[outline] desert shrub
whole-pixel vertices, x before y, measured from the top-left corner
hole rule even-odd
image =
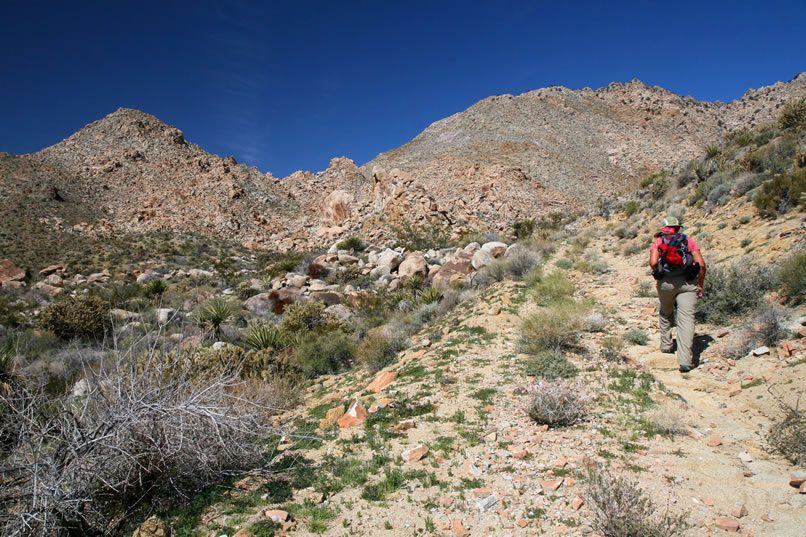
[[[647,424],[647,429],[653,433],[668,437],[680,436],[686,434],[686,429],[685,424],[681,422],[679,410],[672,408],[668,405],[665,405],[648,412],[643,420]]]
[[[402,220],[396,225],[392,226],[392,231],[395,235],[397,244],[409,250],[418,250],[423,251],[431,249],[439,249],[449,244],[451,235],[449,226],[439,223],[434,223],[428,222],[420,224],[415,224],[407,220]]]
[[[503,258],[505,271],[514,278],[520,280],[524,278],[526,274],[542,265],[542,255],[537,252],[526,251]]]
[[[547,350],[554,351],[561,351],[573,348],[578,340],[579,334],[584,328],[584,317],[586,306],[570,301],[562,301],[555,303],[550,307],[527,316],[521,324],[521,346],[525,352],[536,353]]]
[[[588,414],[588,398],[581,392],[581,387],[564,380],[557,379],[553,381],[541,381],[537,383],[527,404],[527,414],[538,423],[555,427],[570,426],[585,419]]]
[[[762,184],[754,200],[754,204],[761,216],[775,218],[779,214],[785,213],[792,208],[802,203],[802,197],[806,192],[806,169],[800,169],[793,172],[777,175]]]
[[[352,265],[343,266],[329,273],[326,278],[327,283],[332,284],[345,285],[349,284],[359,288],[365,288],[371,284],[372,280],[367,274],[363,274],[363,270],[356,264]]]
[[[676,516],[660,510],[643,490],[639,488],[636,483],[624,478],[613,476],[605,468],[598,468],[588,473],[585,498],[594,516],[593,529],[604,537],[675,537],[683,534],[689,527],[686,514]]]
[[[362,242],[360,238],[356,236],[351,236],[337,243],[337,250],[352,250],[357,251],[361,250]]]
[[[195,490],[217,480],[257,467],[263,462],[266,436],[271,432],[265,424],[272,412],[264,403],[265,390],[258,384],[246,391],[243,381],[224,372],[201,381],[178,363],[166,365],[160,360],[149,361],[144,369],[115,355],[113,362],[89,374],[86,393],[79,398],[49,395],[32,389],[10,393],[0,389],[0,406],[19,416],[17,440],[9,444],[4,458],[5,471],[0,474],[0,503],[4,508],[0,529],[3,535],[123,535],[127,526],[152,512],[166,509],[179,503]],[[34,445],[41,447],[32,458],[30,448]]]
[[[553,351],[543,351],[538,353],[526,362],[524,372],[528,376],[535,376],[550,380],[558,378],[570,378],[575,377],[578,373],[578,368],[568,361],[566,357],[562,353]]]
[[[249,347],[256,350],[270,349],[279,350],[287,345],[284,332],[275,324],[264,322],[252,322],[247,326],[246,342]]]
[[[317,301],[307,301],[294,303],[285,308],[280,326],[283,331],[288,333],[308,331],[316,328],[323,327],[328,324],[330,317],[325,313],[326,306],[323,302]]]
[[[163,293],[167,290],[168,286],[167,282],[161,279],[156,279],[158,280],[153,280],[144,286],[142,292],[145,297],[150,298],[161,297]]]
[[[52,332],[61,339],[68,340],[75,338],[95,338],[102,337],[111,326],[110,315],[110,307],[109,303],[91,295],[72,297],[65,300],[48,305],[43,308],[39,316],[39,322],[41,327]]]
[[[402,338],[381,333],[372,333],[361,341],[356,353],[357,361],[367,367],[371,373],[376,373],[388,365],[394,362],[398,353],[405,348],[405,342]]]
[[[640,207],[640,203],[635,200],[631,200],[627,202],[625,209],[625,214],[628,218],[639,211]]]
[[[258,263],[259,271],[269,279],[284,275],[289,272],[294,271],[297,267],[303,263],[305,257],[303,253],[299,252],[289,252],[285,253],[269,253],[261,257]]]
[[[540,279],[532,288],[531,292],[534,299],[539,305],[548,305],[552,303],[570,297],[573,293],[574,289],[574,285],[563,272],[555,272]]]
[[[590,313],[584,317],[584,322],[585,330],[589,332],[600,332],[604,330],[608,323],[605,317],[600,313],[596,311]]]
[[[643,280],[639,282],[635,292],[635,297],[642,297],[647,298],[656,296],[656,290],[654,285],[648,281]]]
[[[623,335],[624,340],[635,345],[646,346],[649,340],[647,333],[642,330],[638,329],[632,329]]]
[[[796,252],[786,259],[781,262],[776,271],[776,276],[781,285],[781,292],[789,300],[797,303],[806,299],[806,248]]]
[[[196,319],[200,328],[204,331],[212,334],[215,339],[220,339],[221,335],[222,327],[233,315],[233,306],[226,300],[222,298],[213,298],[200,306],[196,313]]]
[[[781,130],[802,128],[806,127],[806,97],[801,99],[791,100],[785,103],[778,117],[778,125]]]
[[[775,396],[782,412],[782,418],[775,422],[768,433],[767,442],[779,453],[789,460],[792,464],[800,466],[806,465],[806,414],[798,408],[800,399],[800,394],[793,405],[786,403],[781,397]]]
[[[698,321],[720,324],[724,324],[736,317],[744,314],[757,307],[765,292],[773,288],[775,283],[772,272],[768,267],[755,264],[747,259],[725,266],[709,266],[708,274],[704,286],[704,295],[697,303],[696,317]]]
[[[530,238],[533,234],[536,228],[537,224],[535,220],[530,219],[516,221],[512,224],[512,228],[514,236],[519,240],[526,239]]]
[[[353,360],[355,348],[352,338],[347,334],[338,330],[326,331],[315,330],[307,333],[295,349],[295,358],[305,376],[311,378],[321,375],[337,373],[349,367]]]
[[[636,241],[631,241],[624,246],[623,253],[624,256],[631,256],[642,252],[644,249],[640,242]]]
[[[753,339],[762,345],[771,347],[775,346],[785,337],[786,333],[785,323],[786,319],[782,311],[772,304],[761,310],[757,316],[751,335]]]
[[[555,266],[556,266],[562,269],[567,270],[572,268],[574,264],[572,260],[566,258],[562,258],[555,261]]]

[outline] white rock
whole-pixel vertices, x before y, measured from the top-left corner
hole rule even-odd
[[[762,346],[753,350],[752,353],[753,355],[758,356],[762,355],[769,354],[770,350],[767,346]]]
[[[472,242],[467,245],[464,248],[465,251],[473,251],[478,250],[482,247],[481,246],[478,242]]]
[[[388,265],[380,265],[370,270],[370,277],[376,279],[383,276],[390,274],[391,270]]]
[[[150,282],[155,280],[160,279],[160,274],[154,271],[149,269],[144,272],[138,276],[136,280],[138,284],[146,284]]]
[[[747,451],[743,451],[738,454],[738,458],[744,463],[748,463],[753,461],[752,457]]]
[[[492,241],[484,244],[481,249],[487,252],[494,258],[500,257],[505,254],[508,248],[506,244],[502,242],[496,241]]]
[[[157,320],[158,324],[162,325],[167,324],[175,313],[175,310],[170,308],[158,308],[156,311]]]
[[[481,512],[485,512],[491,508],[496,504],[498,500],[495,495],[490,495],[483,499],[478,501],[476,505],[477,509]]]
[[[489,252],[483,250],[479,250],[474,253],[472,260],[472,265],[474,269],[478,270],[483,267],[488,265],[493,262],[493,258]]]
[[[525,251],[524,247],[517,243],[515,243],[507,247],[505,254],[504,252],[504,257],[508,257],[512,256],[517,255]]]

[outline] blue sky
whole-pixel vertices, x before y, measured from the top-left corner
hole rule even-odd
[[[490,95],[523,92],[551,85],[594,88],[634,78],[703,100],[733,101],[749,89],[789,80],[806,68],[803,22],[806,17],[806,1],[730,2],[590,2],[358,1],[212,2],[208,1],[50,2],[1,0],[0,39],[3,79],[0,89],[0,152],[29,153],[53,144],[121,106],[143,110],[184,131],[186,139],[211,152],[226,155],[280,177],[300,168],[315,171],[326,168],[332,156],[348,156],[360,165],[385,151],[406,143],[433,122],[457,112]]]

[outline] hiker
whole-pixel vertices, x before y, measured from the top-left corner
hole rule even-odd
[[[659,319],[661,352],[670,353],[674,351],[671,335],[671,330],[674,320],[677,327],[677,354],[680,373],[687,373],[695,367],[693,352],[693,343],[695,332],[695,311],[697,299],[703,295],[703,287],[706,271],[706,265],[698,246],[693,239],[680,232],[682,226],[676,217],[666,217],[651,246],[650,257],[650,266],[657,281],[657,288],[660,304]]]

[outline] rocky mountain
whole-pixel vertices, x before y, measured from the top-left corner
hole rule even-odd
[[[454,232],[506,230],[516,220],[581,208],[630,187],[645,174],[699,156],[704,146],[734,129],[771,121],[784,101],[806,95],[806,72],[787,82],[747,92],[741,99],[730,103],[699,102],[637,81],[614,83],[598,90],[551,87],[517,95],[490,96],[462,112],[434,123],[409,143],[385,153],[360,168],[348,158],[334,158],[327,170],[318,173],[296,172],[281,180],[228,158],[212,155],[185,140],[181,131],[146,113],[123,108],[89,125],[62,142],[31,155],[0,154],[0,189],[6,217],[0,227],[0,246],[50,233],[114,234],[149,231],[187,232],[238,240],[247,245],[287,250],[325,244],[350,232],[378,241],[400,222],[446,226]]]

